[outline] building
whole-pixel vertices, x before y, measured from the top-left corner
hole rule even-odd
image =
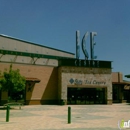
[[[130,82],[128,81],[123,80],[123,74],[119,72],[113,72],[112,75],[112,80],[113,92],[113,96],[112,100],[113,98],[113,103],[117,103],[130,102]]]
[[[123,85],[119,81],[119,76],[117,82],[116,78],[118,78],[114,74],[114,81],[112,74],[112,68],[111,61],[87,60],[80,60],[75,58],[75,54],[68,52],[48,47],[18,39],[3,35],[0,35],[0,70],[3,71],[9,68],[10,64],[13,64],[13,69],[19,69],[21,74],[26,77],[26,89],[23,93],[23,97],[25,104],[112,104],[113,100],[113,90],[115,92],[112,86],[112,82],[114,86],[118,85]],[[8,92],[2,91],[1,89],[0,96],[0,100],[1,104],[6,103],[8,98]],[[119,95],[118,100],[122,101]],[[122,89],[118,90],[122,92]],[[115,96],[114,100],[116,100]]]

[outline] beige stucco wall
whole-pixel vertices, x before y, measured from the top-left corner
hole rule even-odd
[[[87,87],[85,88],[90,87],[106,87],[107,89],[107,103],[110,104],[112,103],[112,84],[111,69],[92,68],[75,67],[60,67],[59,70],[59,93],[58,91],[59,99],[65,100],[63,101],[67,102],[67,87]],[[76,82],[78,81],[79,83]],[[72,83],[71,81],[72,79]]]

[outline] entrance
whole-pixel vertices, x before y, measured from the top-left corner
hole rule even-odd
[[[105,93],[106,88],[76,88],[68,87],[67,94],[67,103],[70,104],[105,104],[106,102],[105,94],[106,92]]]

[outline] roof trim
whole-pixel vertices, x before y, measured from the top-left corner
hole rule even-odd
[[[37,78],[27,77],[25,77],[26,82],[27,81],[31,81],[34,82],[39,83],[41,80]],[[3,76],[0,76],[1,79]]]
[[[62,58],[69,59],[75,59],[71,57],[67,57],[63,56],[65,57],[57,56],[50,55],[42,54],[31,53],[25,52],[16,51],[6,50],[1,50],[0,48],[0,54],[7,55],[5,54],[9,55],[13,55],[22,56],[33,57],[31,58],[35,57],[40,58],[55,59],[64,59]]]
[[[130,85],[130,82],[112,82],[112,84],[116,84],[125,85]]]
[[[28,77],[25,77],[26,81],[30,81],[38,83],[41,81],[40,79]]]
[[[125,77],[130,78],[130,74],[126,75],[125,76]]]
[[[2,34],[0,34],[1,37],[3,37],[15,40],[27,43],[38,46],[43,47],[50,49],[52,49],[58,51],[64,52],[69,54],[76,55],[73,53],[69,52],[58,49],[53,48],[42,45],[38,44],[28,41],[27,41],[20,39],[12,37]]]

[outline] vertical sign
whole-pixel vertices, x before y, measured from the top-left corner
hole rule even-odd
[[[88,32],[84,34],[86,35],[83,36],[82,43],[82,50],[84,54],[85,58],[85,60],[88,59],[89,56],[86,48],[86,40],[88,36]]]
[[[94,42],[94,36],[98,35],[97,34],[97,32],[90,32],[90,50],[91,60],[93,60],[97,58],[97,56],[94,56],[94,45],[96,45],[96,42]],[[86,32],[83,37],[82,40],[82,50],[84,54],[85,58],[85,66],[86,64],[86,60],[88,60],[89,56],[89,55],[86,48],[86,40],[89,34],[89,32]],[[76,59],[79,59],[80,55],[80,33],[78,29],[76,32]],[[74,64],[77,64],[77,60],[76,63]]]
[[[94,36],[98,35],[97,34],[97,32],[91,32],[90,35],[90,48],[91,56],[91,60],[93,60],[97,58],[97,56],[94,56],[94,45],[96,45],[96,42],[94,42]]]
[[[80,33],[78,29],[76,32],[76,58],[79,59],[80,55]]]

